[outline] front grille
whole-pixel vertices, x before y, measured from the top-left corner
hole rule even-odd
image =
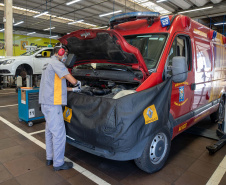
[[[11,72],[8,70],[3,70],[5,69],[1,70],[0,69],[0,74],[7,74]]]

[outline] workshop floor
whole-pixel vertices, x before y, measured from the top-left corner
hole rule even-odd
[[[49,168],[45,164],[45,150],[41,146],[45,142],[44,133],[45,123],[37,123],[32,127],[28,127],[26,123],[18,122],[18,116],[17,95],[13,89],[0,90],[0,185],[68,185],[72,184],[81,185],[89,185],[98,183],[99,184],[128,185],[205,185],[209,180],[213,184],[226,185],[226,164],[221,162],[224,158],[226,154],[226,146],[211,157],[205,147],[216,142],[206,138],[196,136],[186,133],[181,134],[172,141],[170,156],[164,168],[160,171],[154,174],[148,174],[138,169],[133,161],[122,162],[109,160],[87,153],[69,145],[66,145],[66,149],[65,156],[71,160],[76,164],[75,169],[64,171],[54,172],[51,165]],[[208,117],[198,125],[202,126],[206,124],[206,128],[215,129],[217,126],[210,123],[210,119]],[[216,179],[217,173],[224,173],[222,179]],[[38,140],[31,141],[24,135],[32,136]],[[7,125],[12,124],[16,126],[14,129]],[[40,141],[38,146],[36,141]],[[211,177],[215,171],[215,176]],[[39,132],[35,134],[38,130]]]

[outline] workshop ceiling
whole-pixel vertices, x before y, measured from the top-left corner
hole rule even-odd
[[[226,6],[226,0],[77,0],[78,2],[69,5],[65,5],[73,0],[13,0],[14,24],[24,20],[23,23],[14,27],[14,31],[26,34],[27,33],[36,32],[36,34],[50,36],[50,30],[45,31],[43,30],[52,27],[51,33],[52,37],[56,35],[61,36],[76,30],[86,28],[105,28],[108,24],[108,22],[112,14],[107,16],[101,16],[99,15],[113,12],[120,13],[139,11],[156,11],[161,13],[162,15],[179,13],[187,15],[196,20],[209,27],[211,23],[212,28],[218,31],[222,31],[222,25],[216,26],[213,24],[225,22]],[[0,0],[0,16],[4,18],[4,0]],[[1,29],[4,29],[3,20],[0,20]],[[185,12],[183,11],[193,10],[195,9],[201,9],[197,11]],[[41,16],[34,18],[33,16],[41,14],[39,13],[45,13]],[[68,23],[76,22],[72,24],[68,24]],[[51,20],[51,26],[50,23],[50,18]]]

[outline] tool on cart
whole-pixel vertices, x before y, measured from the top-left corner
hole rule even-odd
[[[39,88],[25,87],[20,87],[18,93],[18,111],[19,121],[23,121],[27,123],[29,127],[30,126],[33,126],[33,121],[36,120],[40,120],[44,119],[44,116],[41,111],[41,106],[38,101],[39,97]]]

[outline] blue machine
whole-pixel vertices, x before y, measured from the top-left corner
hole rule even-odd
[[[18,111],[19,121],[24,121],[29,124],[27,125],[29,126],[33,126],[33,121],[36,120],[44,119],[44,116],[41,111],[41,106],[38,102],[39,96],[39,88],[30,89],[20,88],[18,92]]]

